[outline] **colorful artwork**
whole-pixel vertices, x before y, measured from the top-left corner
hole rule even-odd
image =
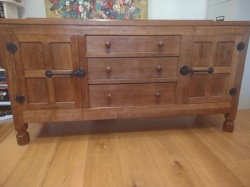
[[[147,19],[148,7],[148,0],[45,0],[46,9],[47,17],[50,18],[62,18],[85,19],[121,19],[119,20],[128,19]]]

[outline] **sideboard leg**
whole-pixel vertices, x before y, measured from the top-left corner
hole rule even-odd
[[[27,133],[28,124],[26,123],[22,126],[24,127],[20,129],[22,130],[17,130],[17,132],[18,132],[16,136],[18,146],[19,145],[27,145],[30,141],[30,137],[28,131]]]
[[[234,123],[235,117],[234,117],[228,113],[225,114],[225,118],[226,120],[224,122],[223,127],[223,131],[228,132],[233,132],[234,130]]]

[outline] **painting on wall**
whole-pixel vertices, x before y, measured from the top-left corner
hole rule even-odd
[[[116,19],[120,20],[133,19],[147,19],[148,11],[148,0],[45,0],[46,12],[48,18],[61,18],[84,19]]]

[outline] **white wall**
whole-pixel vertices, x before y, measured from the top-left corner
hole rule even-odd
[[[151,19],[172,19],[191,20],[202,20],[206,19],[207,14],[208,0],[148,0],[148,18]]]
[[[239,109],[250,109],[250,70],[250,44],[249,42],[245,67],[243,77],[241,91],[239,103]],[[250,20],[250,0],[240,0],[240,4],[238,14],[238,20]]]
[[[238,19],[241,20],[248,20],[249,22],[250,18],[250,0],[240,0],[238,15]]]
[[[46,18],[46,12],[45,7],[44,0],[24,0],[25,6],[24,4],[24,8],[19,8],[19,18]]]
[[[148,18],[151,19],[177,19],[188,20],[186,19],[193,20],[199,20],[206,19],[207,11],[208,0],[194,0],[190,1],[186,0],[148,0]],[[25,9],[20,9],[19,16],[21,18],[31,17],[40,18],[46,17],[46,13],[45,9],[44,0],[25,0]]]
[[[236,19],[239,7],[239,3],[238,0],[231,0],[223,3],[219,3],[211,6],[208,8],[208,14],[207,19],[214,20],[215,20],[216,16],[225,16],[225,21],[231,21]]]

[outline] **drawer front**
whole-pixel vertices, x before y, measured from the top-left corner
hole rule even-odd
[[[87,53],[147,53],[151,52],[155,53],[178,52],[179,50],[180,40],[180,36],[88,36],[86,37],[87,45]]]
[[[88,68],[89,80],[110,79],[139,79],[162,78],[176,78],[177,74],[178,57],[170,57],[168,58],[92,58],[88,59]]]
[[[152,84],[129,84],[107,85],[89,85],[90,101],[90,108],[99,107],[107,107],[130,106],[154,105],[161,105],[174,104],[176,95],[176,83],[156,83]]]

